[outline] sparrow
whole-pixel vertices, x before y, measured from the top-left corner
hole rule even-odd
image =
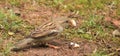
[[[46,22],[42,24],[36,28],[25,38],[17,42],[12,48],[12,50],[19,50],[27,47],[34,43],[35,45],[35,43],[46,44],[51,41],[55,38],[58,36],[56,35],[58,35],[62,32],[63,32],[65,27],[68,26],[70,26],[75,27],[76,25],[76,24],[75,20],[62,17],[60,18],[54,19]],[[55,47],[55,46],[47,44],[49,45],[47,46],[51,46]]]

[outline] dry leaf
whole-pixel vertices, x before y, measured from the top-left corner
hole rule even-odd
[[[113,20],[109,17],[105,17],[104,21],[105,20],[106,21],[110,21]]]
[[[112,22],[115,26],[120,27],[120,21],[116,20],[112,20]]]
[[[105,19],[103,20],[113,23],[116,27],[120,28],[120,20],[115,19],[110,17],[105,17]]]

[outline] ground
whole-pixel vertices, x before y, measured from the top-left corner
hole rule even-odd
[[[22,55],[27,56],[81,56],[90,55],[91,52],[92,54],[93,50],[94,52],[96,48],[97,50],[97,45],[96,47],[95,43],[84,41],[79,43],[80,47],[81,48],[69,48],[69,44],[70,42],[69,41],[57,40],[56,38],[55,42],[58,41],[56,42],[63,43],[58,45],[57,43],[58,48],[59,47],[61,48],[59,49],[54,49],[49,47],[37,46],[38,47],[34,46],[36,47],[31,47],[29,50],[29,48],[23,51],[15,52],[17,53],[13,55],[17,56],[19,53],[22,53]]]
[[[119,28],[118,24],[119,22],[120,16],[119,18],[120,13],[119,8],[120,10],[119,3],[120,5],[119,0],[111,1],[113,0],[107,1],[103,1],[99,0],[93,1],[95,0],[74,0],[76,1],[69,0],[71,1],[63,0],[55,0],[51,1],[41,0],[25,0],[27,1],[21,0],[13,0],[3,1],[1,0],[0,3],[0,46],[0,56],[119,56],[120,50],[120,41],[119,37],[115,37],[111,34],[114,30]],[[10,48],[11,47],[18,41],[22,39],[29,34],[32,30],[48,20],[53,19],[60,18],[63,17],[67,17],[73,19],[75,19],[77,23],[77,27],[73,28],[69,28],[64,31],[59,38],[52,40],[54,41],[50,43],[53,44],[57,43],[57,47],[58,46],[61,48],[59,49],[55,49],[48,47],[41,46],[31,47],[24,50],[18,51],[11,51]],[[81,46],[78,48],[69,48],[69,44],[70,42],[74,42],[79,44]],[[115,19],[112,21],[110,21],[110,19]]]

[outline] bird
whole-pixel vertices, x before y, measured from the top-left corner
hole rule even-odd
[[[47,46],[47,43],[51,41],[55,38],[58,36],[56,35],[58,35],[62,32],[63,32],[65,27],[68,26],[70,26],[75,27],[76,25],[76,21],[74,19],[70,19],[65,17],[61,17],[56,19],[55,19],[45,22],[36,28],[32,31],[31,32],[27,37],[17,42],[11,49],[14,50],[18,50],[23,49],[29,46],[31,45],[29,44],[35,43],[46,44]],[[53,45],[49,45],[48,43],[48,46],[51,46],[56,47]]]

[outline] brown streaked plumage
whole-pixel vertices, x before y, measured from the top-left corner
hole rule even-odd
[[[37,28],[32,32],[31,33],[29,37],[32,38],[30,37],[35,38],[42,38],[42,37],[50,34],[59,32],[63,31],[63,29],[61,25],[52,21],[53,22],[50,21],[48,22],[47,22],[43,24]]]
[[[29,44],[34,43],[43,43],[43,44],[48,42],[55,38],[56,38],[57,35],[62,32],[64,27],[62,26],[64,23],[71,24],[74,26],[76,26],[75,21],[74,21],[71,19],[65,19],[67,18],[63,19],[63,17],[61,21],[61,19],[57,20],[59,19],[55,20],[52,20],[44,23],[33,31],[32,30],[31,34],[24,39],[15,44],[15,46],[11,49],[14,50],[18,50],[29,46]]]

